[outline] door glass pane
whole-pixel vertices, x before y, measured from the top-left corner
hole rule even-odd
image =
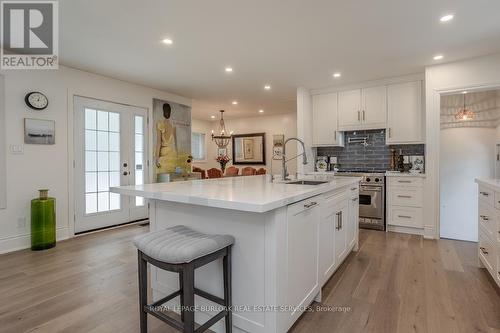
[[[85,208],[85,213],[90,214],[121,209],[121,203],[120,196],[109,192],[110,186],[120,186],[120,114],[116,113],[98,110],[85,109]]]
[[[144,184],[144,117],[140,116],[135,116],[135,122],[134,120],[135,127],[134,131],[135,135],[135,152],[134,156],[135,160],[134,162],[135,182],[136,185],[140,185]],[[136,197],[136,206],[144,206],[144,199],[140,197]]]

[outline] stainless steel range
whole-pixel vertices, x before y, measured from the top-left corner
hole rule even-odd
[[[380,173],[362,172],[339,172],[337,176],[350,176],[363,177],[360,183],[359,204],[359,224],[360,228],[381,230],[385,230],[385,174],[381,172]]]

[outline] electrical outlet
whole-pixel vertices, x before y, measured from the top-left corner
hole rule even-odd
[[[24,146],[22,145],[10,145],[10,150],[12,154],[19,155],[24,153]]]
[[[17,228],[21,229],[25,229],[26,227],[26,217],[19,217],[17,221]]]

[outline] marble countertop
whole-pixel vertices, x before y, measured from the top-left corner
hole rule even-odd
[[[480,185],[488,187],[492,189],[493,190],[500,191],[500,179],[488,178],[476,178],[475,181],[477,183]]]
[[[390,171],[386,171],[385,175],[387,176],[385,177],[419,177],[424,178],[427,176],[423,173],[412,173],[408,172]]]
[[[269,211],[330,191],[351,185],[357,185],[362,178],[354,177],[344,177],[329,175],[312,175],[301,177],[299,179],[328,181],[327,183],[318,185],[299,185],[287,184],[279,181],[271,183],[267,180],[266,175],[234,177],[166,183],[162,183],[115,187],[110,189],[111,192],[132,196],[138,196],[150,199],[229,209],[261,213]]]

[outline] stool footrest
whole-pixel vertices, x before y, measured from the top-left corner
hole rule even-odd
[[[177,329],[178,330],[183,331],[184,329],[184,324],[180,321],[174,319],[165,314],[165,313],[151,309],[150,306],[144,306],[144,311],[163,321],[169,325]]]
[[[223,299],[216,296],[208,293],[204,291],[197,288],[194,288],[194,293],[197,295],[221,305],[226,305],[225,301]]]
[[[229,313],[225,310],[223,310],[205,322],[205,323],[195,330],[195,333],[198,333],[206,331],[208,329],[218,321],[228,314]]]
[[[153,303],[148,306],[153,307],[159,306],[180,295],[181,294],[181,290],[179,290],[175,292]]]

